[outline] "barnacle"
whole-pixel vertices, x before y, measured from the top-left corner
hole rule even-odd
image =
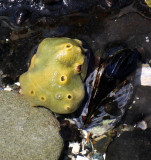
[[[84,54],[86,50],[82,47],[82,43],[80,40],[67,38],[45,38],[40,44],[38,48],[37,53],[32,57],[31,64],[28,71],[20,76],[20,81],[22,89],[23,94],[27,97],[33,106],[44,106],[48,108],[57,113],[64,114],[71,113],[75,111],[79,106],[85,95],[85,91],[83,83],[83,78],[84,80],[87,70],[87,60],[85,54]]]

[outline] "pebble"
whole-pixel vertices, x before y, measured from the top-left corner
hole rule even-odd
[[[120,137],[117,138],[109,145],[106,156],[106,160],[150,160],[151,158],[151,135],[151,129],[142,130],[140,129],[136,129],[136,130],[128,132],[123,133]]]
[[[146,117],[151,117],[151,109],[150,105],[151,99],[151,87],[145,86],[138,86],[136,89],[134,99],[135,103],[131,104],[131,106],[126,113],[126,114],[123,119],[123,123],[126,124],[130,125],[134,125],[142,121],[146,119]],[[149,121],[150,118],[147,118],[147,121]],[[139,97],[139,99],[136,98]]]
[[[0,160],[58,160],[60,156],[63,146],[63,141],[59,133],[60,127],[59,122],[55,118],[50,111],[44,108],[31,107],[27,101],[25,100],[23,95],[21,95],[14,91],[9,92],[1,90],[0,91],[0,130],[1,128],[0,135]]]

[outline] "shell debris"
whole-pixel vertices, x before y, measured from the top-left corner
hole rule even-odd
[[[135,79],[135,85],[150,86],[151,86],[151,67],[147,64],[142,64],[142,66],[141,67],[137,69]]]
[[[8,85],[3,89],[6,91],[12,91],[13,89]]]
[[[72,148],[72,153],[75,154],[79,154],[80,148],[80,144],[77,142],[70,142],[69,144],[69,148]]]

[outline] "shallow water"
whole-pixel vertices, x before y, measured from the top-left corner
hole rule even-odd
[[[93,8],[87,12],[78,12],[61,16],[56,17],[54,18],[50,16],[41,16],[34,20],[30,20],[35,17],[32,17],[23,24],[17,25],[12,21],[12,17],[8,16],[4,16],[0,13],[0,70],[2,70],[4,76],[3,80],[4,84],[11,83],[18,81],[19,76],[27,70],[32,56],[36,51],[37,46],[44,38],[49,37],[67,37],[76,38],[84,41],[89,47],[94,55],[96,56],[100,55],[106,45],[106,44],[118,42],[122,43],[126,43],[128,47],[132,49],[136,48],[140,51],[142,55],[143,63],[148,63],[151,58],[151,17],[145,14],[132,4],[120,10],[108,11],[107,12],[103,10],[98,6]],[[135,108],[134,109],[134,114],[129,111],[125,119],[126,122],[132,124],[134,123],[133,115],[136,115]],[[143,93],[144,88],[146,96],[151,94],[151,90],[145,87],[141,87],[138,93],[140,100]],[[143,100],[139,102],[140,107],[148,105],[150,98],[145,97],[145,103],[142,102]],[[143,109],[141,113],[139,112],[137,116],[138,117],[144,110]],[[144,115],[147,114],[145,110]],[[148,109],[150,107],[145,107]]]
[[[127,44],[129,48],[137,48],[141,50],[143,54],[143,58],[145,61],[151,57],[151,44],[150,40],[151,36],[150,32],[151,25],[151,21],[150,17],[147,17],[138,11],[138,9],[134,8],[131,5],[124,8],[119,12],[106,12],[102,11],[99,7],[97,7],[89,13],[78,13],[70,14],[65,16],[61,16],[52,20],[52,17],[41,17],[34,23],[30,22],[20,25],[14,25],[9,17],[4,17],[0,15],[0,66],[4,73],[11,79],[15,81],[18,79],[19,75],[26,71],[28,66],[30,62],[31,57],[40,41],[47,37],[66,37],[77,38],[82,40],[86,42],[91,49],[94,54],[99,54],[107,43],[116,41],[123,42]]]

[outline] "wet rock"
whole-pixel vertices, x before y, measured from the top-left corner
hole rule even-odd
[[[93,145],[94,147],[97,151],[98,152],[102,154],[103,155],[106,151],[108,146],[111,142],[113,140],[111,136],[104,135],[100,137],[99,137],[95,139],[94,138]]]
[[[149,115],[144,118],[144,119],[146,123],[148,128],[151,128],[151,114]]]
[[[127,132],[123,133],[120,137],[116,138],[111,144],[112,145],[109,145],[107,153],[106,160],[150,160],[151,154],[150,149],[151,151],[151,129],[148,129],[144,131],[139,129],[140,130],[135,130],[131,132]]]
[[[31,159],[38,160],[58,160],[60,156],[63,146],[63,141],[59,133],[60,128],[59,123],[53,116],[49,110],[42,108],[31,107],[26,100],[25,101],[23,95],[20,95],[14,92],[0,91],[0,129],[1,127],[0,136],[0,159],[15,160],[20,160],[22,159],[27,160]]]
[[[135,125],[137,123],[143,120],[147,117],[151,116],[151,109],[150,105],[151,99],[150,93],[151,95],[151,87],[147,86],[138,86],[137,90],[136,88],[136,93],[134,97],[133,102],[131,106],[127,112],[123,121],[124,121],[125,124]],[[146,121],[149,121],[149,119],[147,118],[148,120]]]

